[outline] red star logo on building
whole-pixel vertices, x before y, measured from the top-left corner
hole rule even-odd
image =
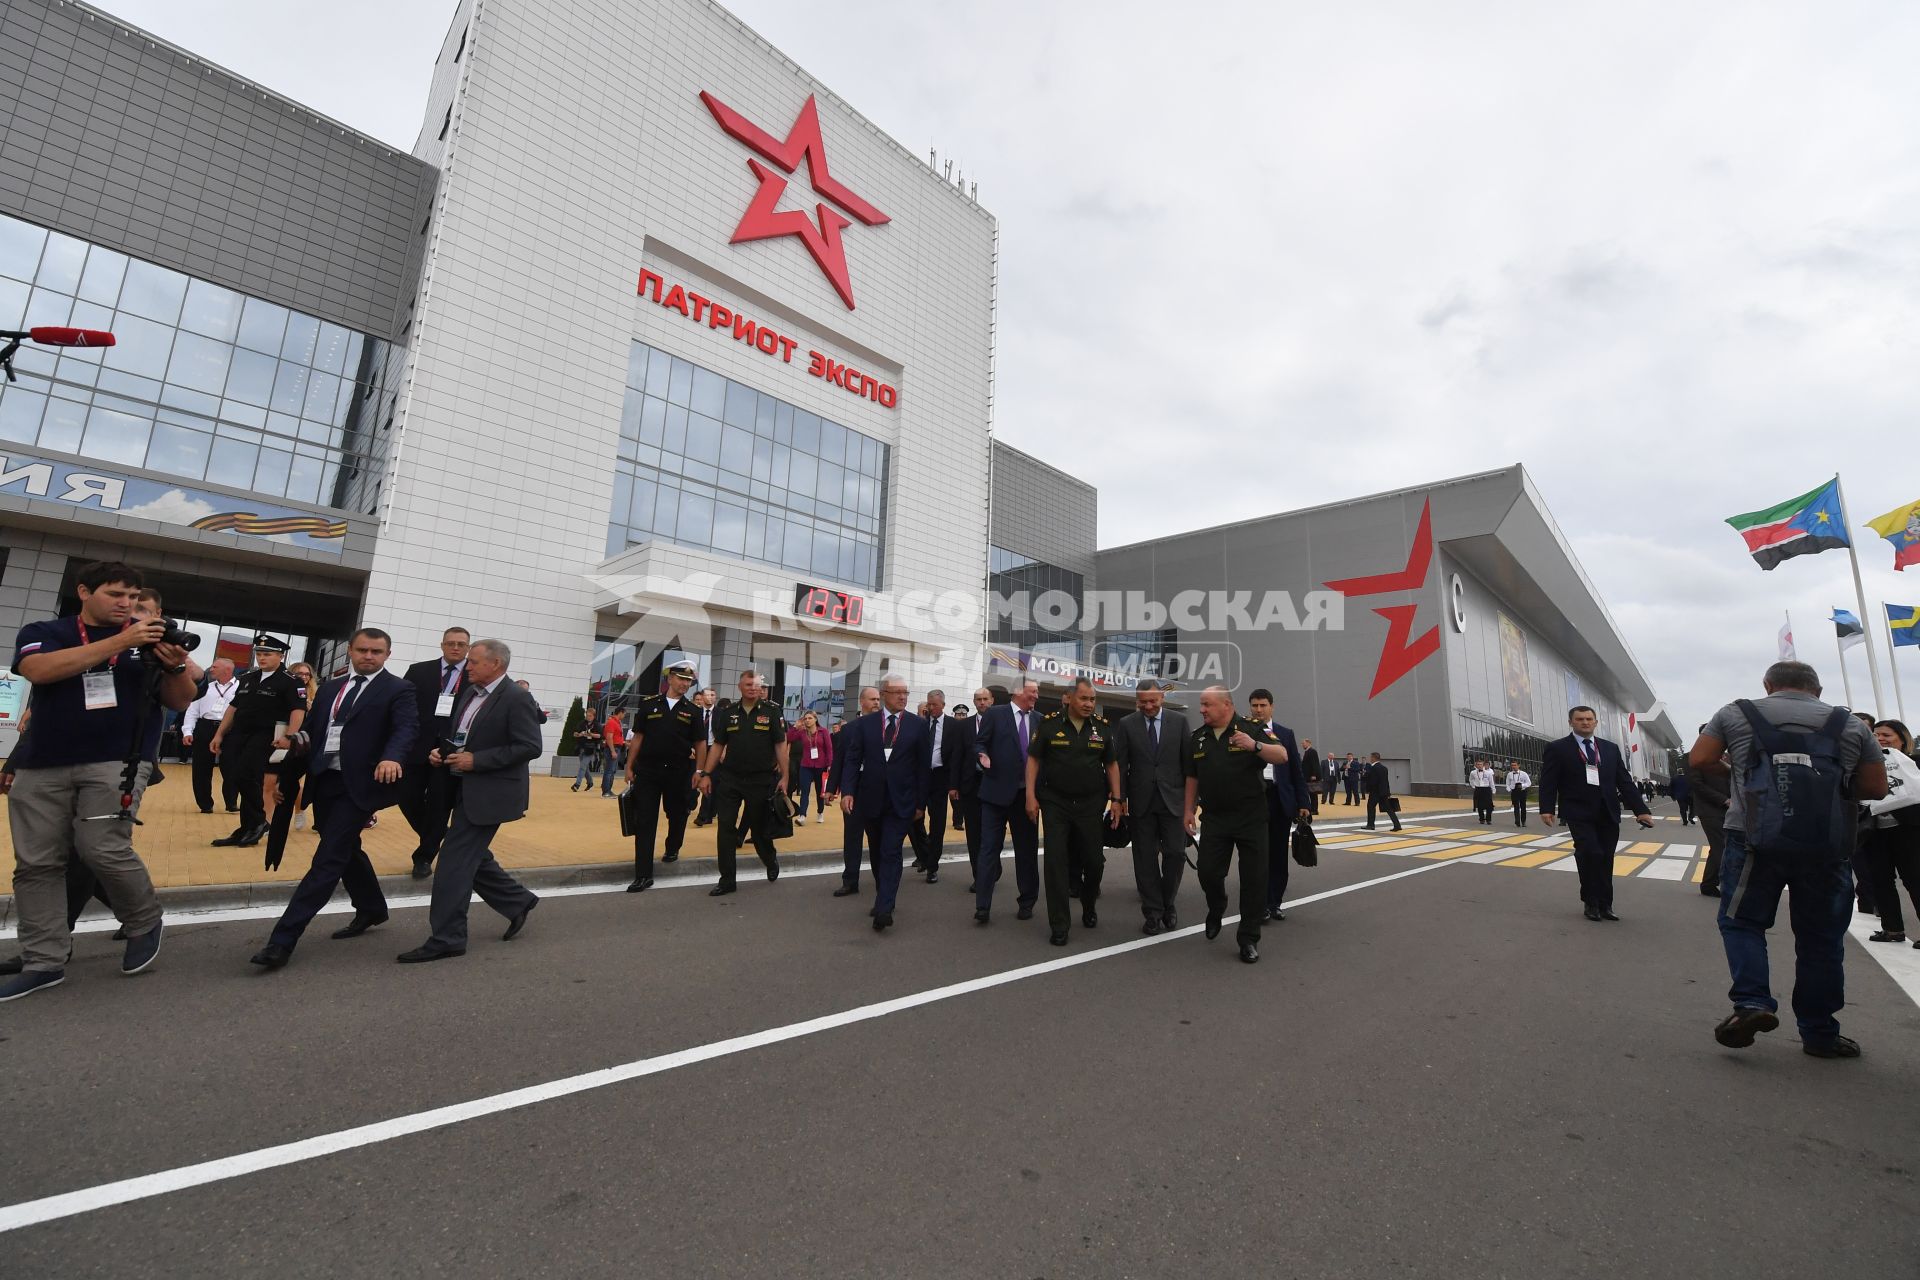
[[[817,217],[797,210],[778,211],[777,203],[804,158],[812,189],[865,225],[878,227],[891,219],[830,175],[814,96],[808,96],[785,140],[781,142],[704,90],[700,97],[723,130],[771,163],[778,171],[750,158],[746,165],[761,183],[730,240],[736,244],[791,235],[800,239],[850,311],[855,307],[841,234],[852,221],[824,201],[815,203]]]
[[[1436,625],[1417,638],[1409,640],[1418,604],[1387,606],[1372,611],[1388,621],[1389,626],[1368,700],[1380,694],[1440,649],[1439,629]],[[1434,553],[1429,499],[1424,506],[1402,571],[1325,582],[1322,586],[1352,598],[1423,589]]]

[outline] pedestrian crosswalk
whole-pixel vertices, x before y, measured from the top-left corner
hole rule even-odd
[[[1345,851],[1434,860],[1459,860],[1511,868],[1576,871],[1571,837],[1563,832],[1542,833],[1530,830],[1492,835],[1477,830],[1408,823],[1398,832],[1353,830],[1321,832],[1320,844]],[[1699,884],[1704,878],[1706,849],[1703,845],[1649,841],[1626,843],[1615,853],[1614,876]]]

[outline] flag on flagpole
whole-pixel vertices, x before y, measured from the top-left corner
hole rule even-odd
[[[1920,607],[1887,604],[1888,625],[1893,647],[1920,646]]]
[[[1812,491],[1767,509],[1730,517],[1726,522],[1740,532],[1753,558],[1763,570],[1770,570],[1787,558],[1851,545],[1843,523],[1837,478]]]
[[[1797,661],[1790,621],[1783,623],[1778,635],[1778,661]]]
[[[1832,612],[1831,619],[1835,625],[1837,636],[1842,650],[1863,643],[1865,638],[1864,627],[1857,616],[1850,610],[1836,608]]]
[[[1894,568],[1899,571],[1912,564],[1920,564],[1920,499],[1868,522],[1868,526],[1891,544],[1895,554]]]

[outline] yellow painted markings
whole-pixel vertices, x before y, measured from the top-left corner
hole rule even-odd
[[[1378,853],[1414,847],[1432,842],[1426,839],[1402,840],[1375,842],[1352,847],[1357,851],[1373,853]]]
[[[1493,850],[1498,846],[1482,843],[1460,844],[1453,849],[1436,851],[1415,855],[1420,858],[1431,860],[1448,860]]]
[[[1648,859],[1644,857],[1628,856],[1616,854],[1613,866],[1612,874],[1617,877],[1630,876],[1642,866]]]
[[[1661,842],[1635,842],[1619,852],[1627,854],[1653,855],[1659,853],[1666,846]]]
[[[1691,878],[1693,883],[1699,884],[1704,882],[1706,861],[1702,859],[1694,866]]]
[[[1494,864],[1505,867],[1514,867],[1529,868],[1542,866],[1550,862],[1557,861],[1569,855],[1566,849],[1555,849],[1529,853]]]

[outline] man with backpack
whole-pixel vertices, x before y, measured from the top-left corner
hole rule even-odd
[[[1715,1039],[1726,1047],[1745,1047],[1780,1024],[1769,978],[1766,931],[1772,926],[1781,892],[1787,889],[1797,960],[1792,1002],[1805,1053],[1822,1058],[1858,1058],[1859,1044],[1840,1034],[1835,1015],[1844,1004],[1844,939],[1852,908],[1851,858],[1856,802],[1883,798],[1888,790],[1885,766],[1875,743],[1851,713],[1820,701],[1821,686],[1814,668],[1800,662],[1778,662],[1762,678],[1766,696],[1758,701],[1737,700],[1714,714],[1689,753],[1689,767],[1709,776],[1730,774],[1718,920],[1731,974],[1733,1012],[1715,1027]]]

